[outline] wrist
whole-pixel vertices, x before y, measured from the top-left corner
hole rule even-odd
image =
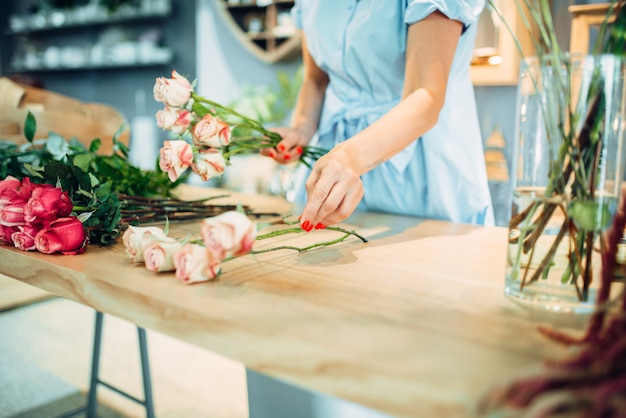
[[[368,159],[368,153],[354,141],[348,140],[336,145],[332,152],[336,152],[344,154],[349,161],[351,161],[352,168],[357,175],[360,176],[368,172],[377,166],[383,161],[376,161]]]

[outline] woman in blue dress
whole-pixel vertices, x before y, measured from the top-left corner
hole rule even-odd
[[[484,7],[485,0],[412,0],[382,1],[360,0],[296,0],[292,15],[303,36],[304,78],[290,127],[276,129],[284,138],[276,147],[263,153],[282,163],[296,161],[303,146],[310,144],[332,150],[318,161],[311,171],[303,176],[299,195],[306,203],[301,215],[301,225],[306,230],[335,224],[347,218],[356,208],[474,224],[493,224],[493,216],[472,84],[469,74],[478,17]]]
[[[304,145],[315,145],[332,150],[301,177],[300,199],[305,204],[301,216],[301,227],[308,231],[341,222],[357,208],[465,223],[493,225],[493,215],[472,83],[469,74],[478,19],[486,0],[296,0],[292,15],[303,36],[304,78],[290,127],[276,129],[284,137],[277,147],[263,152],[282,164],[298,160]],[[249,370],[247,370],[250,418],[277,418],[382,417],[378,412],[341,400],[304,391]]]

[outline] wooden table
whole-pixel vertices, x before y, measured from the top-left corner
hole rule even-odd
[[[351,238],[341,244],[301,254],[286,250],[239,258],[224,264],[220,280],[188,286],[179,283],[172,274],[155,274],[138,265],[130,265],[121,244],[103,248],[92,246],[81,256],[52,256],[0,246],[0,273],[102,311],[239,361],[252,370],[310,389],[352,401],[400,417],[435,416],[469,416],[478,399],[491,386],[541,364],[542,359],[562,354],[561,348],[537,334],[535,321],[503,296],[506,228],[482,227],[380,214],[356,214],[344,225],[369,238],[368,244]],[[315,231],[279,238],[268,245],[321,242],[336,237],[336,231]],[[284,201],[235,195],[229,199],[250,204],[258,210],[291,210]],[[173,232],[197,231],[197,223],[173,225]],[[216,190],[202,189],[205,195],[215,194]]]

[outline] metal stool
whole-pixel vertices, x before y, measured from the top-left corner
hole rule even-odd
[[[131,400],[144,406],[146,410],[146,418],[155,418],[154,412],[152,388],[147,348],[146,331],[142,328],[137,326],[144,393],[144,400],[141,400],[106,382],[99,379],[99,371],[102,337],[103,315],[100,311],[96,311],[95,319],[94,338],[92,357],[91,374],[87,405],[60,416],[57,418],[68,418],[83,413],[89,418],[96,418],[97,414],[97,386],[101,385]]]

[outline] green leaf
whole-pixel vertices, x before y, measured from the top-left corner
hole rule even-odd
[[[78,167],[85,172],[88,172],[90,165],[90,164],[93,159],[93,155],[88,153],[84,153],[86,154],[81,154],[75,155],[73,161],[74,165]]]
[[[89,148],[89,152],[95,153],[96,151],[100,149],[102,142],[103,141],[99,138],[96,138],[91,141]]]
[[[92,187],[95,187],[99,185],[99,181],[97,177],[92,173],[90,171],[89,176],[90,182]]]
[[[69,143],[69,147],[72,152],[72,154],[88,152],[87,147],[75,137],[73,137],[67,142]]]
[[[94,212],[95,211],[90,211],[92,212],[86,212],[80,213],[77,217],[83,224],[91,217]]]
[[[41,174],[44,170],[45,169],[41,167],[37,167],[30,164],[24,164],[24,167],[27,172],[31,177],[43,178],[45,177]]]
[[[28,142],[32,143],[36,132],[37,126],[36,120],[33,114],[29,111],[28,112],[25,120],[24,127],[24,135],[26,138]]]
[[[50,135],[46,142],[46,149],[52,156],[56,160],[60,161],[64,159],[67,155],[69,151],[69,145],[65,139],[59,135],[55,133],[50,133]]]
[[[79,194],[85,196],[89,198],[92,198],[93,196],[94,195],[82,189],[79,189],[74,193]]]
[[[113,137],[113,141],[116,142],[118,142],[119,138],[125,129],[126,128],[126,124],[122,124],[117,130],[114,135]]]
[[[611,214],[609,210],[608,203],[603,203],[601,206],[598,202],[590,201],[573,201],[568,210],[569,215],[580,228],[590,231],[595,231],[604,229],[608,225],[611,220]]]

